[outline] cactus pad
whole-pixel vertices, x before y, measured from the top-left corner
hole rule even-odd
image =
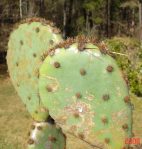
[[[48,115],[48,110],[44,107],[42,106],[39,95],[38,88],[39,68],[42,63],[43,59],[43,55],[44,51],[50,48],[55,44],[60,42],[62,39],[57,28],[53,27],[55,25],[54,24],[44,20],[45,19],[33,18],[32,19],[28,19],[24,21],[12,32],[8,45],[8,49],[7,60],[10,76],[15,87],[19,95],[26,106],[29,112],[35,120],[41,121],[46,119]]]
[[[71,133],[81,139],[88,143],[92,146],[105,149],[119,149],[125,147],[125,138],[131,137],[131,105],[128,92],[128,88],[126,83],[115,61],[109,54],[109,52],[102,47],[96,46],[94,40],[90,40],[83,38],[78,38],[74,40],[70,39],[63,43],[59,45],[54,49],[50,50],[49,55],[45,60],[43,64],[40,69],[39,91],[40,93],[41,99],[45,107],[49,109],[51,115],[57,123],[62,127],[63,131],[67,133]]]
[[[30,137],[28,141],[28,149],[65,149],[66,141],[65,142],[65,137],[62,132],[60,127],[59,129],[56,125],[52,125],[45,122],[40,122],[42,123],[35,123],[32,125],[32,129],[30,135]]]

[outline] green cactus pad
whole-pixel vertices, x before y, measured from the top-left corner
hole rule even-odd
[[[10,76],[15,87],[19,95],[26,106],[29,112],[35,120],[39,121],[44,120],[47,118],[48,114],[48,110],[44,107],[42,106],[39,95],[38,88],[39,68],[42,63],[43,59],[43,55],[45,51],[61,41],[62,39],[58,29],[52,26],[54,25],[54,24],[44,20],[45,19],[33,18],[32,19],[28,19],[22,22],[11,34],[8,45],[8,49],[7,60]]]
[[[42,123],[35,123],[32,125],[32,129],[30,133],[30,137],[28,141],[28,149],[65,149],[66,143],[66,139],[60,128],[55,125],[51,125],[51,124],[44,122],[40,122]]]
[[[82,39],[83,38],[75,40],[70,39],[65,42],[49,52],[52,54],[46,58],[43,64],[40,69],[39,90],[42,101],[45,107],[49,109],[51,117],[53,117],[57,124],[59,124],[66,133],[71,133],[95,147],[109,149],[121,149],[125,144],[125,138],[131,137],[131,126],[132,122],[131,117],[131,104],[129,99],[128,88],[126,83],[114,59],[107,53],[109,53],[102,45],[101,49],[97,46],[90,40]]]

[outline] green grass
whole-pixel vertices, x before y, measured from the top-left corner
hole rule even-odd
[[[26,148],[26,144],[28,137],[27,133],[28,134],[32,120],[26,110],[23,103],[22,102],[15,91],[15,90],[12,85],[8,76],[7,77],[3,77],[3,75],[0,75],[0,149],[24,149]],[[132,95],[132,101],[134,105],[134,110],[133,114],[134,120],[133,119],[134,132],[136,136],[137,137],[141,137],[142,139],[142,98],[137,98],[136,96]],[[91,149],[91,147],[84,143],[80,140],[77,141],[75,137],[74,139],[73,136],[70,136],[70,141],[68,141],[68,149],[78,149],[83,149],[85,146],[85,149]]]

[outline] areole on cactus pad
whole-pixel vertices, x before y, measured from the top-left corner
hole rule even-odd
[[[43,61],[43,57],[42,56],[45,51],[61,41],[62,41],[62,38],[58,29],[54,27],[54,24],[50,22],[43,19],[37,18],[31,18],[21,22],[11,34],[8,45],[8,50],[7,59],[8,67],[10,75],[11,78],[15,88],[22,100],[26,106],[29,112],[35,120],[40,121],[45,121],[48,115],[48,109],[43,106],[41,102],[38,89],[39,69]]]
[[[49,109],[50,114],[54,119],[56,123],[60,125],[65,133],[70,133],[78,137],[93,146],[104,149],[122,149],[125,145],[125,138],[131,137],[132,121],[132,112],[130,100],[129,98],[128,87],[114,59],[110,56],[108,51],[100,47],[95,43],[93,39],[88,39],[81,37],[82,38],[70,39],[49,50],[48,56],[46,58],[40,69],[39,88],[40,95],[42,102],[45,107]]]

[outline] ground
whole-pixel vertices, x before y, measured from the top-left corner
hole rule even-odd
[[[29,131],[32,120],[26,110],[23,104],[17,95],[10,81],[9,77],[0,77],[0,149],[24,149],[26,143],[28,131]]]
[[[27,133],[28,134],[30,127],[32,123],[32,120],[25,108],[24,105],[18,96],[13,86],[12,85],[10,80],[8,74],[4,74],[0,72],[0,149],[24,149],[26,148],[26,144],[28,137]],[[142,98],[139,98],[133,95],[132,96],[132,100],[134,107],[133,118],[134,116],[133,123],[133,130],[135,134],[136,137],[142,137]],[[71,141],[67,144],[70,146],[69,149],[78,149],[82,149],[81,145],[78,143],[82,141],[73,141],[76,140],[76,138],[71,137]],[[86,144],[84,144],[85,149],[92,149]],[[75,146],[75,142],[77,142],[76,147]]]

